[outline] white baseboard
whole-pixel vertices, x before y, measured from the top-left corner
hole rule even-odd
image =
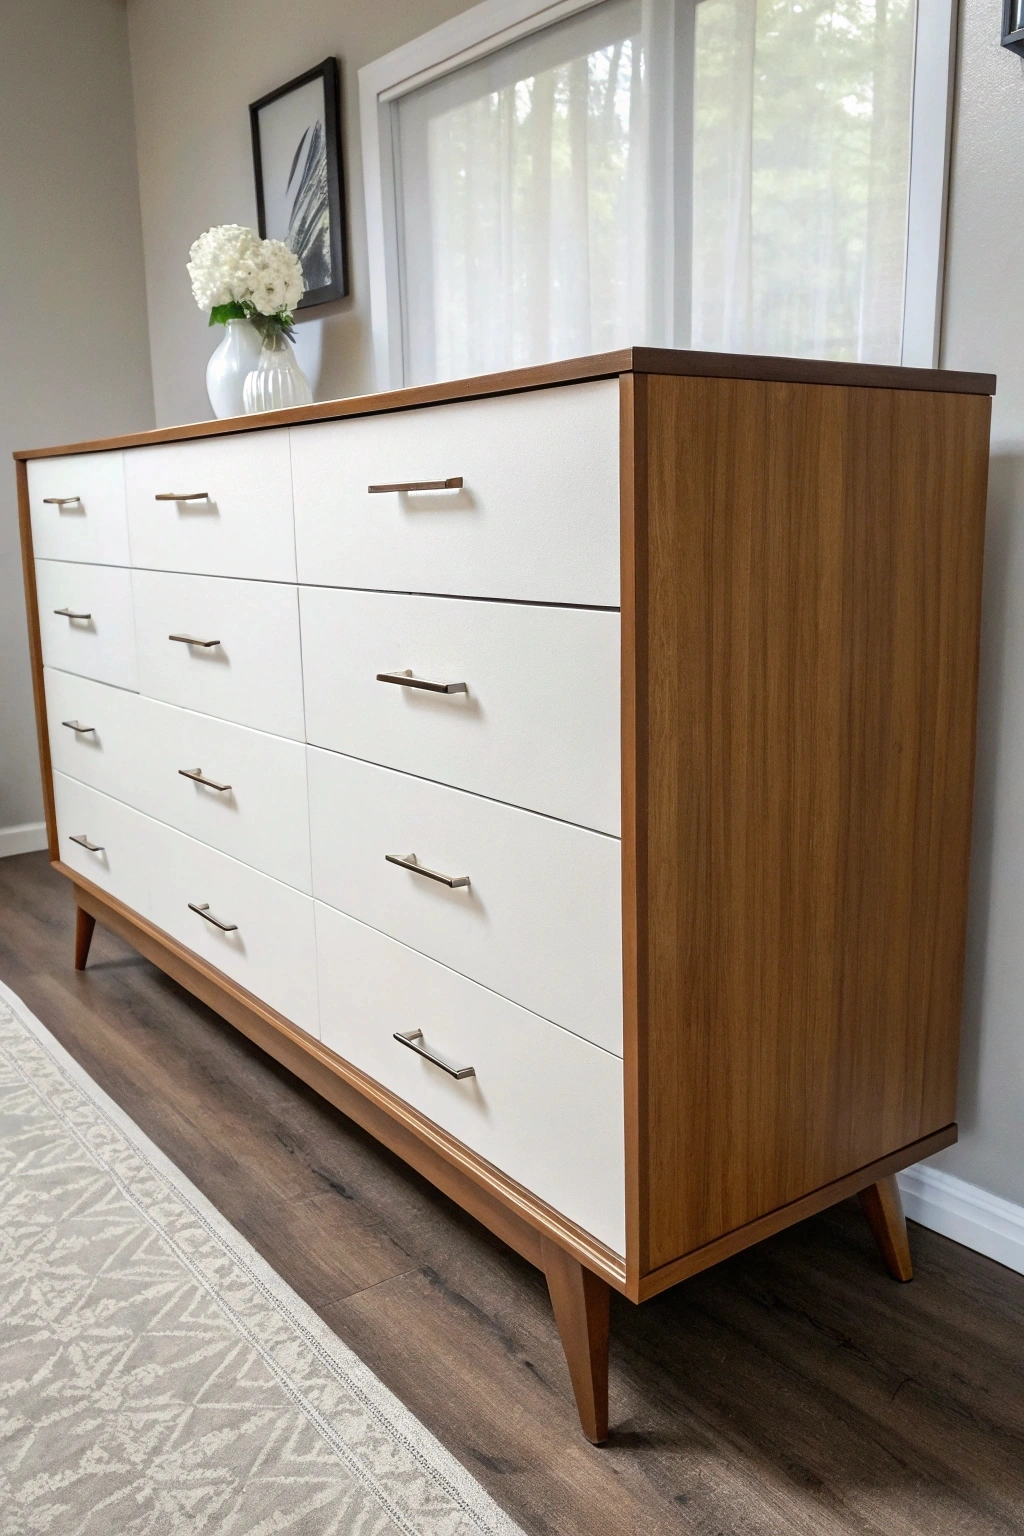
[[[0,827],[0,857],[21,854],[45,849],[48,844],[45,823],[40,821],[16,826]]]
[[[925,1164],[917,1164],[897,1176],[907,1217],[1024,1275],[1024,1208]]]

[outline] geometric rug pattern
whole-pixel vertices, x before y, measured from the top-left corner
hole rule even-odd
[[[518,1536],[519,1529],[461,1466],[331,1331],[87,1075],[10,990],[0,983],[0,1531],[5,1536],[193,1536],[398,1536]]]

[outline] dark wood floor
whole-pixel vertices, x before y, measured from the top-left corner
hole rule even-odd
[[[36,854],[0,860],[0,974],[88,1071],[519,1522],[534,1536],[638,1536],[682,1532],[707,1536],[830,1536],[836,1533],[937,1536],[1024,1532],[1024,1278],[922,1229],[911,1228],[918,1278],[907,1287],[889,1280],[855,1204],[812,1219],[637,1309],[613,1295],[611,1389],[613,1440],[598,1451],[578,1433],[566,1372],[541,1277],[369,1138],[118,940],[98,929],[87,973],[72,970],[72,904],[69,886]]]

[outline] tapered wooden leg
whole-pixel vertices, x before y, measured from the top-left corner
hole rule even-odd
[[[74,964],[76,970],[84,970],[87,961],[95,926],[96,918],[78,906],[76,913],[75,953]]]
[[[890,1273],[899,1281],[909,1281],[914,1278],[906,1226],[900,1193],[895,1176],[889,1176],[860,1192],[860,1202]]]
[[[543,1263],[554,1314],[567,1362],[583,1432],[595,1445],[606,1441],[608,1434],[608,1368],[610,1291],[608,1285],[560,1247],[542,1238]]]

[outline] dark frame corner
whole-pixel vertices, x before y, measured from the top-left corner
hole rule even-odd
[[[348,245],[345,204],[340,112],[341,94],[339,62],[336,57],[330,56],[314,67],[249,105],[258,229],[261,238],[267,238],[259,120],[261,110],[293,91],[317,79],[323,80],[325,111],[325,128],[330,229],[331,269],[336,278],[332,283],[306,292],[296,308],[300,312],[349,295]]]
[[[1016,0],[1003,0],[1002,34],[1001,39],[1002,46],[1024,56],[1024,25],[1014,27],[1015,12],[1017,12],[1017,19],[1020,20],[1020,7],[1016,4]]]

